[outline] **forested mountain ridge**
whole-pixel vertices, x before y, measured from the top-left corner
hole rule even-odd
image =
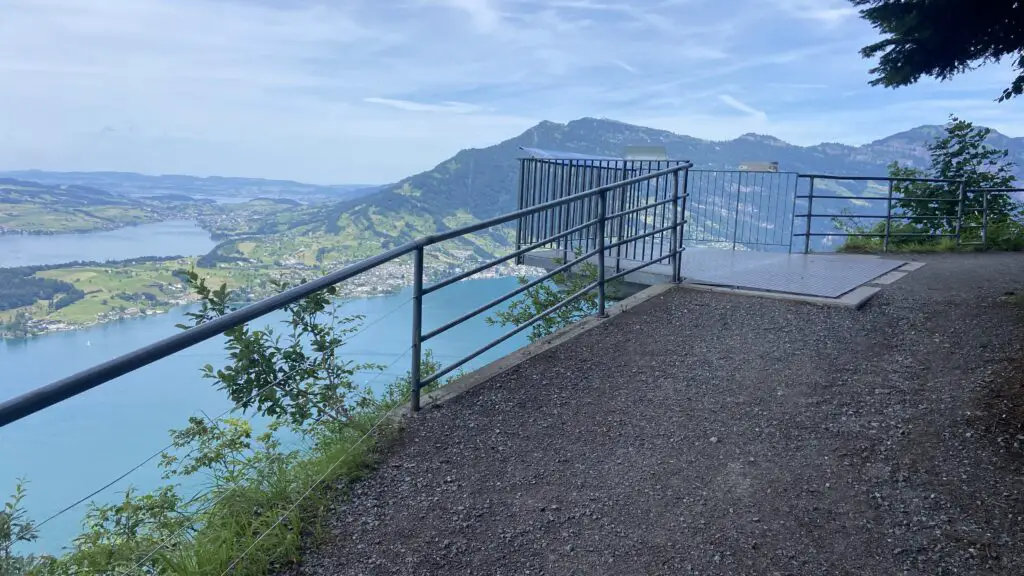
[[[419,236],[516,210],[519,159],[525,155],[520,147],[618,157],[628,145],[664,145],[669,158],[692,160],[696,169],[735,169],[745,161],[777,161],[782,171],[869,176],[885,176],[887,165],[894,160],[919,167],[928,165],[927,144],[943,131],[941,126],[922,126],[860,146],[829,143],[798,147],[771,136],[746,134],[729,141],[712,141],[606,119],[584,118],[564,124],[544,121],[517,136],[486,148],[463,150],[429,170],[407,177],[368,196],[329,205],[314,206],[262,223],[261,234],[299,228],[305,233],[333,233],[354,225],[362,227],[360,234],[381,235],[388,246]],[[1011,138],[993,131],[990,142],[1009,151],[1024,166],[1024,138]]]

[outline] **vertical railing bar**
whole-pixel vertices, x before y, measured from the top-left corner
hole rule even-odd
[[[689,194],[689,168],[683,168],[684,172],[682,183],[681,198],[682,196],[680,215],[681,215],[679,244],[677,245],[677,249],[680,253],[679,258],[677,274],[680,282],[682,281],[682,253],[685,249],[684,240],[685,236],[686,224],[688,221],[686,210],[688,204]]]
[[[731,231],[729,228],[729,208],[732,203],[726,199],[727,193],[726,189],[728,186],[723,174],[719,172],[715,172],[715,177],[721,190],[720,197],[723,200],[720,215],[723,220],[722,223],[724,225],[725,235],[722,240],[724,242],[728,242]]]
[[[776,197],[778,193],[778,186],[782,175],[776,173],[769,176],[769,182],[770,190],[767,196],[767,218],[770,222],[770,227],[766,225],[765,236],[766,240],[773,244],[779,243],[778,234],[780,229],[777,222],[778,216],[777,206],[773,212],[773,201]]]
[[[956,242],[957,247],[961,245],[961,225],[963,216],[964,200],[964,185],[965,183],[962,179],[959,183],[958,201],[957,210],[957,216],[955,228]]]
[[[740,242],[741,246],[746,247],[752,243],[756,244],[757,240],[756,229],[761,217],[759,205],[756,204],[761,200],[756,197],[756,193],[759,189],[756,184],[762,172],[747,172],[745,176],[747,183],[747,188],[746,197],[749,202],[749,210],[744,210],[746,217],[744,224],[744,229]]]
[[[530,159],[528,162],[527,188],[524,194],[526,201],[531,207],[535,205],[536,183],[536,172],[538,168],[537,163],[535,159]],[[523,222],[524,235],[526,236],[526,244],[531,244],[535,242],[532,231],[533,221],[533,214],[524,217]]]
[[[661,225],[661,219],[665,214],[665,210],[668,206],[654,206],[652,210],[651,220],[653,229],[658,229]],[[655,233],[650,239],[650,259],[658,258],[657,249],[659,243],[663,237],[664,233]],[[653,198],[653,203],[657,203],[661,200],[662,190],[662,178],[654,178],[653,185],[654,189]],[[649,161],[649,170],[654,171],[655,169],[656,161]],[[664,186],[666,193],[669,187]],[[645,259],[641,261],[650,261]]]
[[[772,178],[773,183],[771,192],[768,199],[769,205],[769,211],[771,215],[772,229],[771,237],[773,243],[782,246],[782,237],[780,237],[780,233],[784,232],[784,222],[780,222],[780,204],[782,187],[782,183],[786,176],[785,174],[775,174]]]
[[[706,242],[708,237],[707,235],[709,228],[714,229],[713,222],[715,215],[714,206],[708,203],[713,203],[714,197],[713,192],[709,190],[710,183],[708,181],[708,173],[706,170],[701,172],[699,181],[700,183],[700,193],[702,200],[702,207],[703,217],[696,235],[696,240]]]
[[[807,201],[806,227],[804,243],[804,254],[808,254],[810,251],[810,244],[812,229],[811,230],[812,222],[811,220],[813,211],[813,200],[815,177],[811,175],[809,185],[809,191]]]
[[[536,201],[538,204],[542,203],[545,196],[545,184],[547,175],[551,168],[550,162],[544,162],[539,165],[537,177],[536,196]],[[535,241],[543,241],[542,228],[543,213],[537,212],[534,216],[534,227]]]
[[[680,256],[679,245],[679,224],[680,218],[679,214],[680,206],[679,183],[679,172],[677,171],[672,173],[672,186],[673,202],[671,203],[672,209],[672,228],[670,236],[670,252],[672,256],[670,263],[671,265],[671,279],[672,283],[679,283]]]
[[[569,170],[566,176],[562,178],[562,198],[566,198],[572,195],[572,175],[575,170],[574,162],[569,162]],[[567,204],[562,206],[557,218],[562,222],[562,227],[558,232],[558,235],[569,229],[569,207]],[[562,258],[567,262],[569,257],[569,242],[567,237],[560,240],[562,247]]]
[[[630,208],[639,206],[640,185],[628,187],[623,189],[623,193],[626,199],[624,205]],[[625,239],[633,236],[638,226],[639,219],[642,215],[634,213],[627,216],[624,225],[626,232]],[[635,242],[630,242],[623,245],[623,257],[628,260],[636,258]],[[633,161],[627,160],[622,160],[622,177],[627,178],[632,175],[633,167]]]
[[[987,232],[988,216],[989,194],[989,190],[985,189],[983,193],[982,222],[982,227],[981,231],[982,239],[982,247],[983,251],[987,251]]]
[[[756,217],[752,219],[752,224],[751,243],[758,247],[762,244],[762,230],[765,226],[767,214],[764,210],[763,204],[764,200],[765,172],[761,172],[754,177],[757,200]]]
[[[602,191],[598,196],[598,262],[598,317],[606,317],[605,302],[605,243],[604,239],[606,223],[606,202],[607,192]]]
[[[883,242],[883,252],[887,252],[890,240],[892,212],[893,194],[893,188],[894,184],[892,179],[888,179],[888,187],[886,209],[886,215]]]
[[[758,244],[766,245],[771,244],[773,239],[772,236],[774,228],[774,223],[771,219],[772,215],[771,210],[771,200],[775,179],[772,178],[772,173],[763,173],[761,177],[762,182],[760,187],[759,202],[759,212],[763,211],[763,216],[759,217],[757,237]]]
[[[616,242],[625,238],[624,231],[626,224],[626,216],[618,216],[616,219]],[[615,273],[621,272],[621,262],[622,254],[625,250],[628,258],[628,246],[616,245],[615,264]],[[617,211],[621,213],[626,209],[627,195],[627,191],[623,188],[617,189],[618,207]],[[627,179],[627,168],[624,160],[623,162],[622,173],[622,180]]]
[[[787,235],[789,240],[788,244],[789,248],[788,252],[792,255],[793,249],[793,245],[795,241],[795,222],[797,206],[797,198],[799,190],[799,184],[801,180],[799,174],[788,178],[792,180],[792,187],[788,186],[789,182],[787,180],[787,190],[791,188],[792,192],[790,227]]]
[[[524,195],[525,187],[524,177],[525,179],[526,162],[526,158],[520,158],[519,161],[518,187],[517,204],[519,210],[526,208]],[[517,221],[516,238],[516,251],[520,250],[523,245],[523,219],[521,218]],[[524,256],[520,256],[515,259],[518,264],[522,264]]]
[[[557,199],[561,183],[564,178],[565,170],[565,161],[561,161],[553,166],[551,177],[548,190],[547,201],[552,201]],[[545,238],[549,238],[557,234],[556,228],[558,226],[560,207],[556,207],[558,208],[546,211],[546,225]]]
[[[737,188],[736,186],[737,191],[736,200],[734,211],[734,223],[732,245],[732,250],[736,250],[737,236],[739,228],[739,213],[742,190],[742,172],[736,172]]]
[[[649,242],[650,247],[649,252],[651,261],[656,257],[658,242],[664,233],[656,233],[645,241],[644,247],[646,251]],[[653,206],[650,216],[652,228],[656,230],[660,227],[660,216],[664,214],[664,210],[665,206]],[[656,203],[661,199],[662,189],[662,178],[655,178],[652,183],[654,189],[652,203]],[[648,161],[648,168],[651,172],[655,170],[656,161]],[[645,258],[641,261],[650,261]]]
[[[725,204],[720,202],[721,198],[719,176],[718,172],[712,171],[708,171],[708,177],[712,200],[712,215],[714,224],[713,228],[719,237],[718,239],[724,242],[727,239],[728,231],[723,229],[721,220],[723,216],[723,211],[726,210]]]
[[[673,203],[666,204],[662,212],[662,225],[664,226],[666,221],[673,222],[673,230],[677,225],[678,221],[678,217],[675,213],[677,209],[677,203],[674,198],[676,194],[671,176],[665,176],[658,179],[664,179],[665,199],[673,198]],[[658,256],[665,256],[665,246],[666,234],[664,231],[661,235],[660,249]],[[669,251],[675,250],[675,244],[669,233]],[[664,167],[661,160],[657,162],[658,171],[667,168],[667,162]],[[676,240],[679,240],[677,235]]]
[[[421,368],[422,324],[424,252],[424,247],[421,245],[416,248],[414,253],[413,290],[412,345],[412,353],[410,373],[411,383],[411,412],[418,412],[420,408]]]
[[[592,171],[593,167],[591,162],[587,162],[583,167],[583,172],[574,187],[573,191],[573,195],[579,194],[587,189],[588,179]],[[582,211],[578,202],[572,202],[570,208],[570,227],[574,228],[580,226],[580,218]],[[570,248],[574,253],[579,243],[579,233],[575,233],[566,238]]]

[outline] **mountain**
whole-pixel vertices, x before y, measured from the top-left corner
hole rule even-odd
[[[696,169],[735,169],[745,161],[778,161],[781,170],[793,172],[867,176],[885,176],[887,164],[894,160],[921,167],[928,164],[927,144],[944,130],[941,126],[923,126],[860,146],[826,143],[805,147],[789,144],[772,136],[748,134],[726,141],[711,141],[605,119],[585,118],[564,124],[544,121],[516,137],[486,148],[464,150],[430,170],[404,179],[360,200],[386,211],[420,210],[434,215],[464,211],[481,219],[516,209],[518,158],[523,156],[520,146],[566,152],[619,157],[628,145],[664,145],[669,158],[691,160]],[[1009,149],[1012,157],[1018,161],[1018,176],[1024,180],[1024,138],[1011,138],[994,131],[989,139],[993,145]]]
[[[23,179],[49,185],[85,185],[129,196],[148,196],[170,194],[184,194],[202,198],[230,198],[285,197],[308,202],[333,202],[360,197],[377,191],[379,186],[362,184],[316,185],[284,180],[271,180],[255,178],[223,177],[218,176],[204,177],[181,175],[162,175],[156,176],[125,172],[55,172],[36,170],[0,172],[0,177]]]
[[[745,134],[733,140],[711,141],[606,119],[584,118],[564,124],[544,121],[513,138],[483,149],[465,149],[433,168],[381,188],[378,192],[356,199],[294,212],[262,223],[261,233],[276,233],[298,228],[305,234],[356,231],[364,238],[380,238],[382,247],[389,247],[415,237],[516,210],[517,202],[518,158],[524,156],[521,146],[566,152],[619,157],[627,145],[664,145],[669,158],[692,160],[696,169],[735,169],[742,163],[752,161],[777,161],[782,171],[806,173],[884,177],[892,160],[924,168],[928,163],[927,144],[943,132],[943,126],[922,126],[860,146],[826,143],[810,146],[797,146],[768,135]],[[1018,176],[1024,179],[1024,138],[1011,138],[993,131],[990,143],[1010,150],[1011,156],[1019,161]],[[880,194],[880,189],[850,183],[822,182],[822,187],[836,193],[853,197]],[[853,207],[854,200],[815,204],[815,210],[838,214],[845,207]],[[493,234],[490,240],[499,244],[508,243],[508,231]],[[864,211],[866,203],[860,202],[858,210]]]
[[[518,158],[525,156],[520,147],[618,157],[626,146],[664,146],[670,158],[692,160],[696,169],[736,169],[741,163],[753,161],[777,161],[781,170],[791,172],[865,176],[885,176],[887,165],[894,160],[920,167],[928,164],[927,144],[943,132],[943,126],[921,126],[858,147],[832,142],[800,147],[768,135],[746,134],[732,140],[712,141],[606,119],[584,118],[563,124],[544,121],[513,138],[485,148],[463,150],[432,169],[387,185],[370,189],[358,186],[320,186],[288,181],[239,178],[146,175],[113,172],[63,173],[31,171],[7,174],[28,175],[43,183],[85,185],[131,196],[185,194],[199,198],[223,196],[289,198],[306,204],[245,221],[224,237],[283,234],[294,237],[333,236],[340,253],[365,256],[415,238],[512,211],[517,208]],[[491,254],[512,240],[510,228],[489,231],[457,244],[482,256]],[[1018,177],[1024,178],[1024,138],[1012,138],[993,131],[989,143],[1008,150],[1018,163]],[[822,188],[849,197],[884,194],[880,188],[840,182],[821,182]],[[815,204],[815,210],[837,215],[845,206],[864,211],[866,202],[855,200]]]

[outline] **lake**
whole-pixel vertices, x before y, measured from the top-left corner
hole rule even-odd
[[[6,500],[18,476],[29,479],[26,506],[32,519],[40,521],[123,474],[168,444],[168,429],[182,427],[190,415],[217,415],[229,405],[225,396],[200,376],[200,367],[208,362],[220,366],[226,357],[220,337],[198,345],[1,429],[0,433],[0,500]],[[50,334],[34,338],[0,342],[0,398],[9,398],[178,332],[174,325],[183,320],[184,308],[163,315],[119,321],[79,331]],[[365,315],[364,328],[344,349],[346,358],[391,366],[382,373],[362,373],[357,381],[377,390],[409,371],[411,307],[410,289],[393,295],[350,301],[343,305],[343,313]],[[424,333],[515,288],[514,278],[463,281],[427,296],[424,302]],[[428,342],[437,359],[447,365],[506,332],[507,328],[487,326],[482,315]],[[56,553],[78,533],[86,506],[81,505],[43,526],[39,542],[21,550]],[[159,470],[152,461],[102,493],[96,500],[110,503],[131,484],[145,491],[160,484]],[[527,343],[522,333],[476,359],[468,366],[477,368]],[[271,318],[256,325],[276,322]]]
[[[119,260],[147,256],[194,256],[207,254],[216,244],[207,232],[199,227],[192,221],[166,221],[126,227],[117,230],[77,234],[41,235],[28,235],[12,234],[0,235],[0,267],[58,264],[75,261],[91,261]]]

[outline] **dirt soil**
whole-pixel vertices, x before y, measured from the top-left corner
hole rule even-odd
[[[338,500],[325,536],[293,573],[308,575],[437,574],[759,574],[870,575],[1024,574],[1024,345],[1024,254],[916,256],[928,265],[886,288],[860,311],[677,289],[657,297],[439,407],[416,417],[375,473],[351,488],[350,498]]]

